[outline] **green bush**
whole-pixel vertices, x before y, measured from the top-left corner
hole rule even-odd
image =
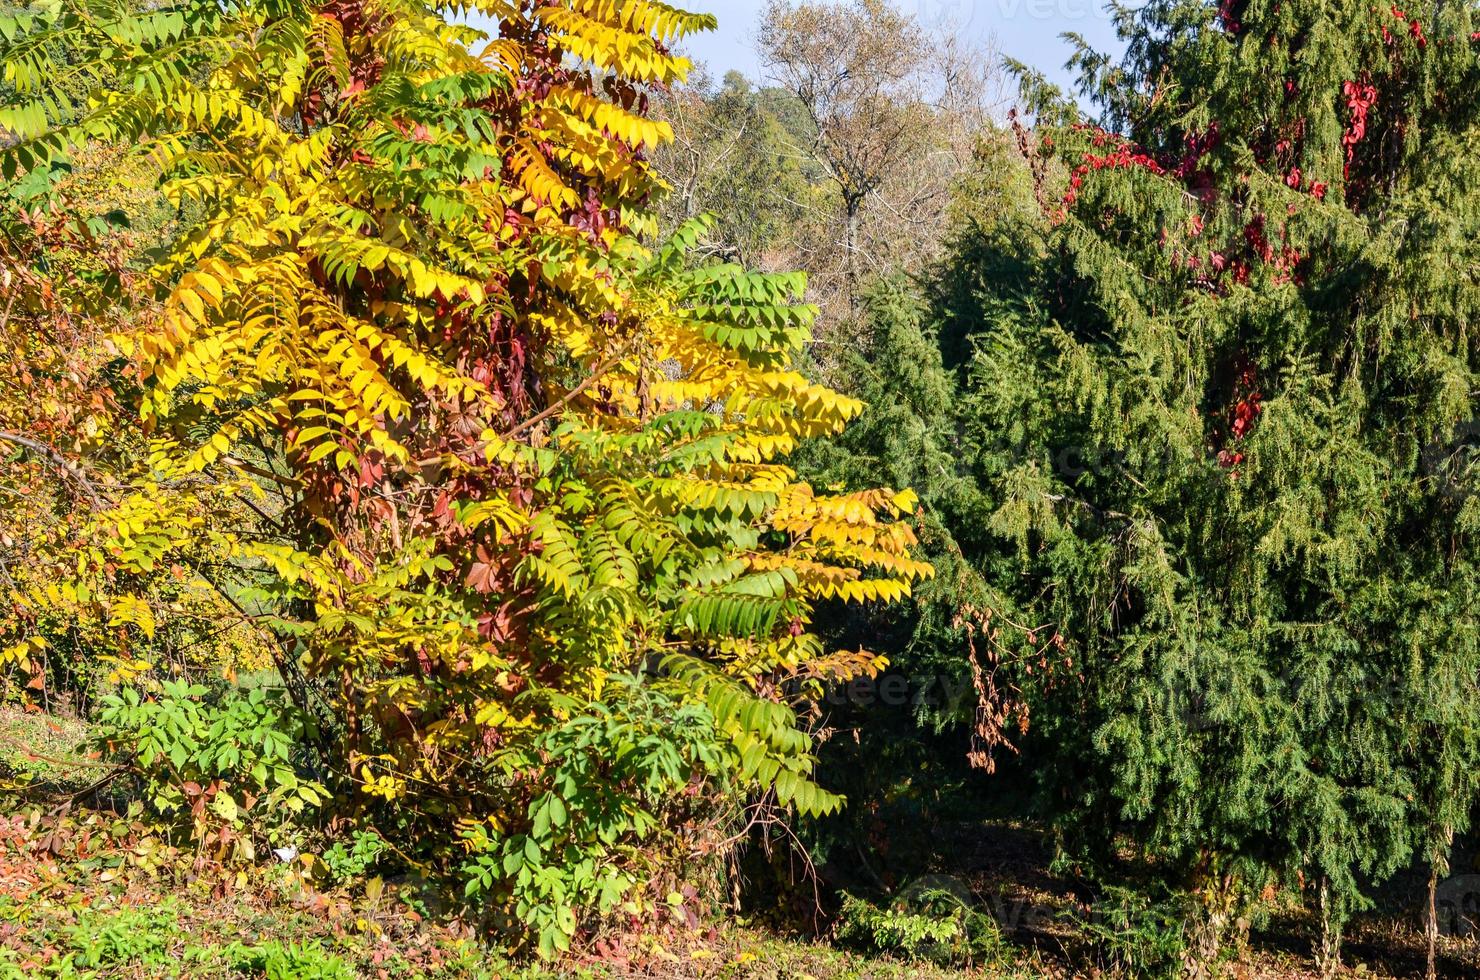
[[[77,924],[68,930],[67,940],[72,952],[65,962],[75,967],[105,971],[126,967],[157,967],[170,963],[169,948],[179,931],[178,911],[167,905],[154,908],[130,908],[89,913],[79,916]]]
[[[235,946],[229,952],[236,971],[262,976],[265,980],[353,980],[355,974],[341,958],[325,951],[313,943],[281,943],[273,941],[256,946]]]
[[[321,857],[331,879],[337,882],[350,881],[364,876],[376,863],[389,846],[385,839],[373,831],[355,830],[348,842],[341,840],[336,842],[324,851]]]
[[[684,824],[683,814],[704,809],[709,798],[695,794],[701,784],[724,786],[735,762],[706,707],[683,703],[656,687],[613,677],[601,702],[568,705],[570,719],[540,736],[528,747],[508,752],[499,759],[511,774],[540,780],[522,825],[502,833],[480,824],[469,828],[464,838],[473,856],[464,866],[466,896],[507,901],[517,919],[531,929],[532,943],[544,957],[568,948],[582,916],[608,914],[627,898],[642,903],[643,897],[629,894],[639,882],[659,880],[667,855],[678,853],[671,829]]]
[[[839,916],[838,937],[871,951],[898,954],[913,959],[924,959],[941,964],[966,964],[995,961],[1004,954],[1004,944],[1000,929],[991,915],[974,908],[958,894],[943,888],[929,888],[904,894],[885,908],[845,892]]]
[[[215,825],[241,829],[249,825],[265,833],[299,817],[328,798],[323,785],[298,774],[294,752],[311,731],[309,720],[278,693],[257,689],[246,693],[228,692],[212,700],[205,686],[169,680],[150,693],[131,686],[102,699],[95,742],[109,752],[122,753],[139,775],[144,801],[165,819],[188,822],[197,838]]]
[[[1119,975],[1141,978],[1170,978],[1180,975],[1190,955],[1187,923],[1193,920],[1186,901],[1179,896],[1153,897],[1137,889],[1113,886],[1106,889],[1105,896],[1093,905],[1088,915],[1070,915],[1071,920],[1088,940],[1092,954],[1101,967]]]

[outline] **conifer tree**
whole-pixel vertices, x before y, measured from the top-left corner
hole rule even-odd
[[[1045,220],[1040,232],[967,234],[938,280],[936,335],[961,386],[950,423],[961,436],[954,453],[984,506],[951,511],[917,473],[926,503],[998,601],[1045,653],[1004,659],[1000,691],[1018,686],[1028,700],[1035,771],[1063,848],[1084,867],[1110,870],[1130,840],[1141,862],[1195,903],[1201,955],[1215,953],[1241,904],[1271,884],[1299,888],[1322,924],[1317,956],[1334,967],[1344,921],[1366,904],[1373,885],[1414,860],[1442,873],[1450,841],[1472,811],[1478,757],[1474,455],[1480,214],[1472,192],[1480,176],[1480,20],[1475,4],[1157,0],[1117,18],[1127,54],[1120,63],[1082,49],[1083,92],[1101,108],[1098,126],[1030,77],[1023,88],[1036,125],[1015,127]]]
[[[1041,734],[1062,763],[1044,769],[1067,818],[1065,839],[1089,851],[1093,828],[1131,832],[1146,854],[1194,881],[1214,937],[1235,892],[1275,875],[1305,884],[1324,924],[1320,957],[1334,963],[1343,920],[1364,904],[1364,889],[1415,856],[1441,864],[1449,834],[1464,822],[1473,800],[1475,682],[1473,501],[1464,432],[1474,412],[1479,213],[1469,192],[1480,169],[1475,92],[1480,76],[1474,4],[1438,2],[1384,9],[1361,3],[1172,2],[1119,14],[1128,55],[1119,66],[1082,52],[1086,93],[1100,100],[1103,126],[1042,127],[1033,150],[1073,168],[1058,198],[1045,277],[1027,285],[1037,318],[994,320],[969,367],[985,433],[1022,425],[1022,415],[989,391],[1033,386],[1059,410],[1025,433],[995,488],[994,528],[1019,544],[1023,574],[1018,590],[1055,622],[1083,682],[1036,686],[1047,706]]]

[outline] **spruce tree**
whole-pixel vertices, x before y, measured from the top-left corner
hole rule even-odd
[[[1334,960],[1342,921],[1363,903],[1367,887],[1416,855],[1436,862],[1471,808],[1475,754],[1474,504],[1463,434],[1474,414],[1480,213],[1470,193],[1480,172],[1475,4],[1439,2],[1383,9],[1365,3],[1175,2],[1120,13],[1127,55],[1118,66],[1084,53],[1085,88],[1103,107],[1101,126],[1042,127],[1037,148],[1073,169],[1058,198],[1038,322],[994,321],[970,368],[985,433],[1010,425],[992,391],[1033,381],[1060,410],[1015,449],[1019,458],[999,482],[995,525],[1022,549],[1022,590],[1058,622],[1086,679],[1075,686],[1044,687],[1043,735],[1065,764],[1044,768],[1064,807],[1066,840],[1088,849],[1098,828],[1128,831],[1150,857],[1194,882],[1216,927],[1221,895],[1277,874],[1305,884],[1323,920],[1322,959]]]
[[[1241,904],[1273,884],[1299,889],[1322,924],[1316,952],[1327,968],[1337,963],[1342,926],[1383,879],[1415,860],[1443,871],[1451,839],[1470,818],[1480,751],[1476,593],[1474,434],[1480,277],[1480,9],[1472,0],[1374,6],[1366,2],[1156,0],[1116,16],[1127,54],[1119,62],[1084,49],[1076,58],[1099,119],[1093,124],[1031,78],[1024,86],[1034,125],[1015,122],[1045,221],[1038,232],[967,234],[937,281],[935,334],[960,387],[951,410],[957,467],[981,502],[953,511],[918,473],[909,477],[960,552],[1013,619],[1058,639],[1000,665],[1029,701],[1033,766],[1064,852],[1085,868],[1111,870],[1129,842],[1141,864],[1196,905],[1202,956],[1214,954]]]

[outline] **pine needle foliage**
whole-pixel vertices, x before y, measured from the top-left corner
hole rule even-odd
[[[1128,55],[1116,65],[1082,52],[1086,92],[1104,106],[1103,125],[1043,126],[1028,152],[1062,160],[1069,182],[1052,187],[1043,273],[1017,296],[1030,315],[998,318],[979,333],[969,373],[982,431],[1017,431],[1016,460],[994,480],[992,528],[1017,546],[1023,579],[1016,593],[1056,625],[1081,681],[1044,687],[1039,733],[1058,764],[1043,768],[1068,844],[1081,853],[1109,856],[1121,831],[1201,894],[1212,923],[1229,889],[1257,889],[1273,877],[1303,888],[1324,921],[1323,958],[1336,956],[1341,924],[1377,882],[1415,858],[1438,862],[1474,804],[1477,750],[1476,501],[1470,460],[1479,349],[1469,325],[1480,310],[1480,215],[1471,192],[1480,169],[1478,12],[1472,3],[1368,4],[1197,3],[1171,0],[1118,16]],[[1059,411],[1025,416],[994,391],[1030,388]]]
[[[1037,118],[1013,123],[1040,216],[967,228],[921,302],[897,291],[872,311],[888,398],[867,382],[889,428],[851,432],[825,472],[857,481],[876,460],[916,482],[935,528],[926,545],[957,596],[923,595],[910,656],[935,664],[968,647],[966,603],[992,610],[991,626],[1015,651],[997,666],[999,707],[1026,700],[1024,752],[1067,858],[1114,879],[1133,865],[1197,899],[1193,951],[1211,956],[1244,906],[1270,886],[1298,890],[1323,922],[1318,953],[1333,965],[1343,924],[1382,880],[1416,860],[1443,874],[1450,840],[1474,809],[1480,742],[1474,442],[1480,270],[1480,102],[1480,13],[1474,5],[1156,1],[1117,13],[1125,59],[1080,50],[1084,94],[1103,109],[1096,125],[1026,72],[1023,101]]]

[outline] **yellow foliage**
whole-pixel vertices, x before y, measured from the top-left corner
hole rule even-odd
[[[162,300],[117,329],[116,343],[138,368],[152,474],[97,513],[78,575],[111,630],[152,638],[158,611],[107,584],[122,569],[145,576],[200,549],[243,575],[259,576],[301,618],[280,623],[306,650],[301,666],[336,692],[351,768],[366,793],[392,800],[429,793],[427,807],[489,806],[498,752],[603,697],[612,676],[669,656],[668,677],[709,708],[755,782],[800,807],[823,811],[839,802],[810,784],[810,742],[774,693],[787,678],[845,678],[880,667],[864,654],[827,654],[807,629],[814,600],[898,601],[931,569],[913,557],[909,493],[817,494],[781,462],[800,440],[837,433],[864,405],[807,379],[795,363],[815,315],[798,274],[762,274],[688,258],[707,225],[696,221],[656,248],[640,239],[658,183],[644,156],[673,133],[641,113],[643,84],[681,80],[689,65],[666,46],[714,21],[652,0],[567,0],[546,6],[476,3],[501,22],[494,41],[408,0],[372,0],[358,21],[316,3],[225,7],[188,72],[175,70],[171,42],[144,39],[111,69],[127,81],[59,133],[57,145],[100,137],[137,141],[159,170],[166,198],[200,215],[145,278]],[[116,39],[91,23],[80,0],[64,0],[97,57],[112,57]],[[120,646],[106,661],[120,679],[148,665]],[[12,161],[50,151],[39,136],[0,153]]]

